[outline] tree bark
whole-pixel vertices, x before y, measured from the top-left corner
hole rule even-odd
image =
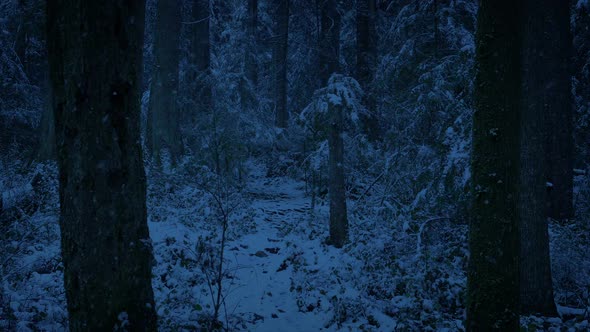
[[[257,68],[257,37],[256,39],[257,34],[258,0],[248,0],[248,8],[247,31],[247,36],[248,40],[246,52],[245,65],[245,69],[246,77],[254,88],[257,84],[258,77]]]
[[[159,0],[157,7],[157,18],[154,45],[154,66],[150,92],[146,141],[153,160],[160,163],[162,150],[167,149],[174,164],[183,152],[183,146],[180,131],[180,113],[177,104],[179,72],[179,64],[180,52],[179,45],[181,25],[181,0]]]
[[[43,111],[40,123],[39,130],[39,147],[36,158],[40,161],[53,160],[56,158],[55,135],[55,129],[54,125],[55,123],[53,111],[52,107],[48,104]]]
[[[71,331],[111,331],[118,328],[136,331],[155,331],[157,327],[155,307],[151,282],[152,253],[146,217],[146,182],[140,142],[140,96],[145,3],[141,1],[117,1],[53,0],[47,2],[47,33],[59,169],[60,221],[64,279]]]
[[[346,195],[344,165],[344,145],[342,136],[343,132],[343,123],[342,106],[329,104],[330,117],[329,142],[329,180],[330,216],[330,243],[340,249],[345,243],[347,239],[348,229]]]
[[[339,71],[340,40],[341,17],[338,10],[336,0],[319,0],[320,2],[321,27],[319,45],[319,61],[321,85],[325,86],[332,74]]]
[[[376,66],[377,55],[376,52],[376,45],[377,35],[375,30],[376,18],[376,5],[375,0],[357,0],[356,30],[357,46],[357,55],[356,78],[365,92],[364,101],[369,114],[361,116],[364,130],[370,140],[376,140],[380,137],[377,119],[375,98],[372,87],[372,83]]]
[[[544,89],[547,106],[550,111],[547,119],[550,130],[547,140],[547,159],[548,182],[552,184],[548,192],[548,213],[549,217],[559,221],[563,221],[574,217],[573,200],[573,100],[571,92],[571,82],[572,78],[571,61],[573,49],[570,22],[570,10],[569,1],[544,1],[546,10],[545,15],[545,34],[548,44],[544,51],[548,60],[543,67],[543,71],[546,75],[546,82],[549,86]]]
[[[212,106],[212,95],[211,86],[209,81],[210,69],[210,13],[209,0],[193,0],[192,13],[193,20],[190,25],[190,49],[188,63],[189,61],[190,68],[187,75],[189,84],[194,84],[194,88],[191,94],[194,110],[195,116],[209,112]]]
[[[244,66],[244,75],[240,79],[240,102],[242,110],[246,111],[254,108],[256,103],[257,70],[256,62],[257,60],[257,49],[256,40],[258,0],[248,0],[247,11],[248,14],[246,24],[246,38]]]
[[[555,72],[546,71],[548,63],[557,59],[547,58],[556,52],[551,51],[554,36],[548,33],[553,27],[555,11],[550,9],[552,0],[525,0],[524,11],[526,19],[523,28],[523,47],[522,58],[523,78],[521,130],[521,155],[519,204],[520,216],[520,305],[522,314],[540,314],[546,316],[554,316],[558,313],[554,302],[549,251],[549,244],[546,203],[547,199],[547,167],[543,161],[545,157],[545,142],[547,134],[551,132],[547,117],[555,110],[548,108],[552,106],[553,90],[557,87],[552,83]]]
[[[520,102],[521,94],[520,67],[519,6],[508,0],[482,0],[479,7],[476,38],[476,51],[477,71],[475,85],[475,112],[473,118],[473,139],[471,169],[473,190],[472,217],[469,232],[470,255],[468,277],[468,297],[466,330],[471,331],[486,331],[490,330],[519,331],[519,263],[518,202]]]
[[[274,45],[273,58],[274,76],[274,97],[276,113],[276,126],[280,128],[287,128],[289,116],[287,106],[287,75],[288,53],[288,34],[289,12],[289,0],[279,0],[277,6],[275,18],[276,38]]]
[[[590,43],[587,42],[590,40],[590,4],[588,3],[576,7],[574,11],[573,28],[572,32],[574,48],[572,51],[573,55],[572,70],[575,75],[574,84],[575,105],[574,122],[576,125],[574,131],[575,136],[574,140],[575,148],[575,168],[585,169],[589,167],[590,163],[590,149],[588,149],[588,142],[590,142],[590,119],[587,118],[590,113],[590,73]]]

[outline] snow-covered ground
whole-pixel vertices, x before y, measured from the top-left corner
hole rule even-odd
[[[227,240],[224,251],[221,303],[218,320],[226,330],[236,331],[463,331],[466,257],[466,225],[452,223],[444,218],[434,219],[419,223],[410,219],[392,221],[370,211],[370,201],[349,200],[350,243],[340,250],[324,244],[328,233],[328,212],[326,199],[319,199],[313,211],[305,182],[285,176],[268,177],[266,166],[252,162],[241,186],[213,186],[211,181],[204,181],[200,170],[151,173],[148,191],[148,220],[154,251],[153,283],[161,331],[195,331],[210,324],[217,296],[217,275],[220,258],[222,226],[219,210],[222,206],[228,214]],[[64,331],[67,321],[59,249],[58,213],[55,174],[48,181],[48,197],[31,212],[16,216],[2,241],[1,269],[2,293],[0,316],[0,330],[33,331]],[[575,238],[580,232],[556,225],[551,230],[556,295],[561,311],[570,316],[569,320],[524,317],[523,326],[557,331],[561,327],[582,331],[588,330],[587,312],[574,297],[587,296],[582,289],[575,296],[567,291],[584,285],[585,267],[569,262],[570,257],[587,265],[587,257],[570,243],[583,243]],[[54,168],[44,165],[43,173],[54,174]],[[11,187],[27,180],[14,179]]]
[[[288,178],[266,178],[262,170],[254,169],[242,197],[247,200],[250,220],[249,231],[235,236],[226,243],[224,265],[225,275],[222,294],[224,300],[219,319],[231,329],[254,331],[333,331],[343,327],[335,316],[334,309],[340,297],[357,296],[362,291],[336,275],[349,272],[342,268],[363,265],[341,250],[326,245],[322,242],[327,234],[327,211],[323,205],[312,212],[310,198],[305,195],[305,183]],[[160,303],[159,314],[165,320],[161,327],[165,330],[183,326],[188,329],[196,327],[203,311],[212,311],[216,289],[209,289],[210,280],[202,280],[205,273],[200,265],[198,250],[191,250],[191,245],[210,235],[211,230],[206,230],[198,224],[186,225],[178,222],[178,218],[171,216],[159,222],[150,222],[151,235],[155,245],[155,252],[158,263],[155,273],[156,302]],[[375,315],[381,316],[382,322],[370,321],[392,331],[395,321],[384,315],[367,313],[375,319]],[[170,261],[170,252],[178,252],[177,256],[188,257],[192,264],[180,264]],[[175,275],[164,279],[185,280],[185,285],[178,287],[162,282],[164,274]],[[205,281],[189,287],[191,278]],[[238,218],[231,221],[230,228],[244,221]],[[357,330],[364,322],[350,325],[351,330]],[[371,326],[365,320],[363,328],[371,331]],[[185,289],[182,295],[175,295],[179,288]],[[324,280],[323,285],[316,287],[315,282]],[[164,318],[172,312],[176,318]],[[221,229],[213,230],[218,233],[211,238],[217,238]],[[169,249],[173,244],[182,244],[174,249]],[[166,302],[170,298],[176,297],[177,301]],[[212,246],[212,251],[218,251],[220,247]]]

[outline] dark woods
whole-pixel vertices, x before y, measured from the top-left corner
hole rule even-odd
[[[281,330],[427,330],[510,331],[561,328],[588,329],[590,259],[588,247],[590,208],[589,148],[590,130],[590,5],[587,1],[429,0],[227,0],[68,1],[0,0],[0,290],[0,330],[136,331]]]

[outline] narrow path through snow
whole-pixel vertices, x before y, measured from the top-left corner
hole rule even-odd
[[[336,326],[325,327],[334,316],[330,299],[335,295],[347,295],[352,287],[346,287],[346,294],[341,293],[341,278],[334,275],[346,260],[346,255],[339,250],[322,244],[327,232],[327,225],[316,224],[327,221],[325,206],[319,207],[311,214],[311,201],[305,194],[305,183],[286,177],[266,178],[263,168],[254,168],[243,194],[250,205],[247,220],[244,225],[239,225],[240,220],[233,220],[229,227],[236,231],[247,225],[247,234],[229,238],[225,246],[224,257],[223,304],[219,318],[232,329],[248,331],[321,331],[334,330]],[[152,208],[149,225],[157,263],[154,269],[154,288],[163,330],[181,330],[200,325],[198,321],[205,310],[212,310],[211,294],[216,294],[215,285],[212,290],[204,277],[200,259],[193,248],[212,230],[199,223],[192,223],[193,215],[207,208],[202,206],[192,207],[191,196],[199,197],[192,185],[188,185],[170,194],[169,201],[158,201],[156,206],[176,204],[166,209]],[[177,201],[179,196],[187,200]]]
[[[252,198],[253,206],[257,212],[256,220],[257,232],[241,238],[236,242],[228,244],[226,256],[231,262],[229,268],[235,267],[235,277],[227,287],[228,296],[226,302],[228,313],[249,317],[255,331],[301,331],[314,325],[316,330],[323,325],[321,321],[312,322],[313,318],[299,311],[295,298],[292,294],[291,269],[289,265],[292,242],[298,241],[296,234],[291,234],[298,224],[307,220],[310,207],[309,199],[304,196],[304,183],[285,178],[279,179],[267,179],[256,176],[248,187],[248,195]]]

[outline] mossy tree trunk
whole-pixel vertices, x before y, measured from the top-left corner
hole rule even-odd
[[[183,152],[183,145],[180,132],[180,111],[177,104],[179,73],[179,64],[180,52],[179,45],[181,26],[181,0],[158,0],[154,44],[154,64],[153,75],[150,90],[149,106],[147,120],[147,132],[146,139],[148,151],[151,155],[152,159],[157,163],[161,162],[162,152],[166,149],[170,155],[171,160],[174,164]]]
[[[519,331],[519,257],[518,206],[519,148],[521,81],[519,22],[520,16],[518,3],[508,0],[481,0],[478,14],[476,38],[476,55],[477,69],[475,85],[475,112],[473,116],[473,139],[471,167],[473,191],[472,212],[469,233],[470,255],[468,277],[468,297],[466,330],[471,331]]]
[[[114,1],[56,0],[47,2],[47,34],[59,171],[60,223],[66,297],[71,331],[111,331],[118,326],[134,331],[155,331],[157,327],[155,307],[151,282],[152,253],[146,217],[146,183],[140,141],[140,96],[145,3],[141,1]]]

